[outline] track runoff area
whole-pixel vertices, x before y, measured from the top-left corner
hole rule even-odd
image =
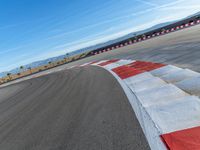
[[[118,49],[97,55],[72,63],[68,65],[55,68],[46,72],[16,81],[12,84],[0,88],[0,149],[13,150],[31,149],[36,150],[47,150],[52,149],[67,150],[78,150],[76,149],[93,150],[118,150],[131,149],[146,150],[150,149],[155,150],[196,150],[200,149],[200,103],[199,99],[200,93],[200,78],[199,73],[193,70],[200,71],[199,64],[199,32],[200,26],[198,25],[193,27],[154,38]],[[121,58],[119,59],[110,59],[112,58]]]

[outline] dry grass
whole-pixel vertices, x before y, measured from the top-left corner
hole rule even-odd
[[[35,73],[36,73],[49,69],[65,64],[70,62],[75,61],[82,58],[86,57],[88,53],[81,53],[83,54],[76,55],[72,57],[71,57],[61,60],[50,63],[52,64],[47,64],[43,66],[41,66],[27,70],[21,72],[17,74],[11,74],[8,76],[7,76],[0,78],[0,84],[6,83],[10,81],[18,79],[26,76],[31,75]]]

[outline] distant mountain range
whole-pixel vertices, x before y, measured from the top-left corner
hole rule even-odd
[[[68,56],[71,56],[82,53],[97,49],[103,47],[114,44],[115,43],[128,39],[135,36],[136,35],[144,34],[144,33],[160,28],[164,27],[173,23],[176,22],[189,18],[199,15],[200,15],[200,12],[198,12],[183,19],[170,22],[169,22],[158,24],[147,29],[136,32],[131,33],[116,39],[115,39],[102,43],[92,46],[80,49],[73,52],[70,52]],[[33,68],[39,66],[45,65],[49,63],[51,60],[51,62],[63,59],[67,55],[60,55],[60,56],[49,58],[44,60],[38,61],[25,65],[24,66],[25,69],[30,67]],[[18,68],[5,72],[0,73],[0,77],[1,77],[5,76],[8,72],[14,74],[15,74],[21,71],[19,70],[21,69]]]

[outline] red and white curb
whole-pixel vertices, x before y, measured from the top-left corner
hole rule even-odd
[[[102,67],[110,72],[117,79],[124,90],[135,113],[139,121],[145,135],[152,150],[200,150],[200,100],[198,96],[200,96],[200,74],[191,70],[179,68],[175,66],[156,63],[130,60],[117,60],[106,60],[94,63],[91,65],[96,65]]]

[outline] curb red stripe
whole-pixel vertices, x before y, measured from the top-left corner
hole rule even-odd
[[[121,66],[113,69],[111,70],[116,73],[121,79],[124,79],[129,77],[134,76],[138,74],[145,72],[134,68],[132,68],[128,66]]]
[[[108,61],[104,62],[103,62],[97,65],[103,66],[113,63],[119,61],[119,59],[115,59],[111,60]]]
[[[121,79],[125,79],[138,74],[144,73],[146,71],[151,71],[155,69],[161,68],[162,67],[166,65],[157,63],[145,62],[141,61],[137,61],[132,63],[131,63],[127,65],[122,66],[112,69],[112,71],[116,73]]]
[[[160,68],[161,67],[166,66],[163,64],[148,62],[140,61],[136,61],[136,62],[129,64],[128,66],[138,69],[145,71],[149,71]]]
[[[183,130],[170,133],[161,135],[161,137],[165,143],[169,150],[200,150],[200,127],[194,127],[196,128],[192,128]]]

